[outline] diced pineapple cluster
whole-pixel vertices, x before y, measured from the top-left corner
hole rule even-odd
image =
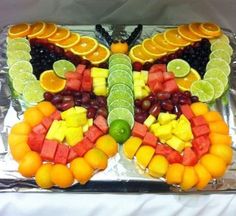
[[[192,146],[191,141],[193,138],[193,134],[191,129],[191,125],[187,118],[183,115],[181,115],[179,119],[177,119],[177,115],[168,113],[160,113],[157,119],[153,116],[151,115],[145,120],[144,124],[148,127],[150,132],[152,132],[161,142],[166,144],[173,148],[174,149],[179,152],[182,152],[185,148],[190,147]]]
[[[108,91],[107,88],[106,80],[108,77],[109,72],[108,69],[99,68],[97,67],[93,67],[91,70],[91,76],[93,80],[93,91],[95,95],[100,96],[107,96]]]
[[[134,71],[133,74],[134,89],[134,93],[135,99],[142,99],[148,96],[151,92],[149,87],[148,86],[148,71],[142,70],[143,71],[139,72]]]
[[[75,106],[61,113],[62,120],[54,120],[46,136],[47,140],[56,140],[61,143],[64,139],[68,145],[73,146],[79,142],[83,139],[83,133],[87,132],[89,127],[93,125],[93,119],[87,119],[87,115],[86,114],[87,110],[83,107]]]

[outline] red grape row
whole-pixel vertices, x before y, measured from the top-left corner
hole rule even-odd
[[[177,92],[173,93],[167,92],[160,92],[155,95],[152,94],[141,100],[136,98],[135,103],[135,121],[142,123],[145,121],[149,114],[150,114],[156,117],[158,116],[160,112],[167,112],[175,114],[179,117],[182,113],[180,107],[180,105],[188,104],[189,105],[194,102],[198,102],[198,97],[194,96],[193,97],[189,91],[182,92]]]
[[[106,97],[102,96],[96,96],[95,94],[87,92],[83,92],[67,90],[64,90],[59,93],[53,94],[49,92],[45,92],[44,94],[44,98],[46,101],[50,101],[51,103],[55,105],[58,110],[63,111],[75,106],[81,106],[87,109],[87,118],[91,118],[95,119],[98,115],[103,115],[106,119],[108,114],[107,110],[107,106]]]

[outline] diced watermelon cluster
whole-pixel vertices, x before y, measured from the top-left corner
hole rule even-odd
[[[148,84],[153,94],[155,94],[162,91],[169,92],[173,93],[174,92],[178,91],[179,89],[175,80],[175,77],[173,73],[169,72],[167,72],[167,69],[165,64],[154,64],[150,69],[148,75]]]
[[[107,121],[103,116],[99,115],[94,121],[94,125],[92,125],[84,135],[83,140],[78,143],[71,148],[65,144],[59,142],[55,140],[49,140],[45,138],[48,131],[51,125],[54,120],[60,120],[61,116],[59,111],[55,111],[51,116],[44,118],[41,123],[33,127],[31,132],[28,137],[28,144],[31,150],[38,152],[41,156],[43,160],[50,161],[55,163],[66,164],[71,161],[77,157],[81,157],[89,150],[94,147],[96,140],[103,135],[107,133],[108,129]]]
[[[70,90],[81,91],[91,92],[92,91],[93,81],[92,83],[91,71],[90,69],[86,69],[86,65],[80,64],[79,64],[76,69],[75,71],[71,71],[66,73],[65,76],[67,82],[66,83],[66,89]]]

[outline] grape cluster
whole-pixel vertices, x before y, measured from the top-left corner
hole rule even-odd
[[[155,95],[152,94],[142,100],[138,99],[135,100],[135,121],[142,123],[145,121],[149,114],[150,114],[156,117],[158,116],[160,112],[168,112],[174,114],[176,114],[178,118],[182,113],[180,107],[180,105],[188,104],[189,105],[193,103],[198,101],[198,97],[196,96],[191,96],[191,94],[188,90],[184,92],[177,92],[173,93],[167,92],[160,92]]]
[[[51,103],[55,105],[58,110],[63,111],[75,106],[81,106],[87,109],[87,118],[91,118],[95,119],[97,115],[103,115],[106,119],[108,114],[107,110],[107,106],[106,97],[102,96],[96,96],[95,94],[87,92],[83,92],[67,90],[64,90],[58,93],[54,94],[53,94],[49,92],[45,92],[44,94],[44,98],[46,101],[50,101]]]
[[[39,79],[41,73],[45,71],[45,70],[49,70],[53,68],[53,63],[58,60],[63,59],[65,59],[71,62],[76,65],[78,65],[82,60],[85,65],[90,64],[89,60],[84,60],[79,56],[73,54],[72,52],[68,51],[65,52],[64,49],[57,46],[51,43],[50,43],[46,40],[35,39],[31,39],[30,42],[31,47],[31,51],[30,53],[32,57],[30,61],[33,67],[33,72],[38,79]]]

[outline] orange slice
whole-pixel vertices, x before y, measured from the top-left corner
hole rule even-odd
[[[199,74],[195,69],[191,68],[191,69],[187,76],[179,78],[175,78],[177,84],[180,89],[180,90],[184,91],[189,90],[193,82],[194,82],[201,79],[200,75]]]
[[[211,36],[216,37],[221,35],[221,28],[217,25],[214,23],[201,23],[199,28],[200,28],[201,31],[205,34],[209,36]]]
[[[37,38],[44,39],[45,39],[53,35],[57,30],[57,25],[53,23],[46,23],[46,27],[44,33],[37,36]]]
[[[177,29],[171,29],[164,32],[164,37],[166,41],[170,44],[174,46],[178,46],[181,47],[189,45],[191,43],[187,40],[186,40],[179,34]]]
[[[30,28],[30,32],[31,31],[29,35],[27,36],[30,38],[34,38],[38,36],[39,35],[43,34],[46,29],[46,23],[44,22],[37,22],[33,24],[32,24]]]
[[[75,46],[74,45],[71,49],[72,52],[78,55],[87,55],[93,52],[97,49],[98,45],[98,44],[97,40],[91,37],[86,36],[82,36],[80,39],[79,44],[78,42]]]
[[[80,39],[80,35],[76,33],[72,33],[71,32],[70,37],[66,38],[68,39],[62,40],[56,43],[56,45],[57,45],[63,48],[72,48],[70,47],[77,45],[75,44],[79,43]]]
[[[211,38],[213,37],[205,34],[204,33],[200,28],[201,23],[192,23],[187,26],[189,26],[189,30],[194,34],[197,36],[201,37],[202,38]]]
[[[106,61],[109,57],[110,56],[110,52],[108,48],[103,45],[99,44],[96,50],[93,52],[85,56],[85,59],[89,60],[91,63],[96,65]]]
[[[156,58],[161,57],[167,54],[167,52],[166,52],[162,49],[161,49],[157,46],[156,45],[150,38],[145,39],[142,43],[142,48],[144,51],[145,52],[153,58]]]
[[[180,25],[178,28],[178,32],[184,39],[189,41],[192,42],[200,41],[201,39],[202,38],[194,34],[189,30],[189,26],[187,25]]]
[[[9,28],[8,33],[9,37],[12,38],[24,37],[28,35],[30,31],[30,25],[26,23],[22,23],[14,25]]]
[[[40,84],[43,89],[50,92],[55,93],[60,91],[64,89],[66,84],[66,80],[58,77],[53,70],[46,70],[48,71],[44,71],[40,76]]]
[[[51,36],[47,39],[51,42],[58,42],[66,39],[69,38],[71,33],[70,32],[68,29],[60,27],[57,27],[57,31]]]
[[[178,46],[174,46],[168,43],[167,42],[164,37],[163,34],[159,33],[155,35],[152,38],[152,40],[159,49],[162,49],[168,52],[172,52],[177,51],[179,47]]]
[[[133,46],[130,51],[129,54],[129,56],[134,63],[136,61],[141,63],[144,64],[146,62],[152,62],[153,60],[153,59],[149,57],[151,56],[147,56],[146,53],[143,52],[142,45],[138,44],[140,45]]]

